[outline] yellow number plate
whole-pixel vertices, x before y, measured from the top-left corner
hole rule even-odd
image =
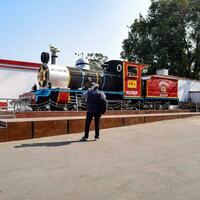
[[[137,88],[137,81],[135,80],[128,80],[128,88]]]

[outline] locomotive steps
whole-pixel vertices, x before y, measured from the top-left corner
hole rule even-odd
[[[59,112],[41,112],[35,113],[26,113],[16,114],[17,118],[13,119],[0,119],[0,126],[3,128],[0,128],[0,142],[14,141],[17,140],[30,139],[42,137],[52,136],[66,134],[78,133],[83,132],[85,123],[85,112],[71,112],[65,113],[65,116],[58,116]],[[153,122],[157,121],[174,119],[195,116],[200,115],[200,113],[177,111],[162,113],[158,111],[150,113],[146,114],[144,110],[139,114],[134,114],[140,112],[136,111],[125,112],[121,111],[112,111],[103,116],[101,120],[101,129],[125,126],[137,124]],[[94,125],[92,122],[91,126],[91,130],[94,130]],[[21,117],[25,115],[27,117]]]

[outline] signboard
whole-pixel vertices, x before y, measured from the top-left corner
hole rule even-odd
[[[128,88],[133,89],[137,88],[137,81],[135,80],[128,80]]]
[[[170,98],[177,98],[178,96],[178,80],[172,79],[167,79],[159,77],[152,77],[150,81],[149,79],[147,82],[147,97],[153,97]]]

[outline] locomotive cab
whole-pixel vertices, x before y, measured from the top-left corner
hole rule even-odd
[[[127,99],[142,99],[142,94],[141,90],[142,86],[142,71],[145,67],[145,65],[138,64],[136,63],[124,62],[123,69],[123,86],[124,98]]]

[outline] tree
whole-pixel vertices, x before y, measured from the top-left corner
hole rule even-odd
[[[91,68],[98,70],[102,69],[101,66],[101,65],[107,61],[108,59],[108,57],[100,53],[88,53],[87,56],[87,58],[89,61]]]
[[[182,76],[192,78],[200,79],[200,7],[200,0],[152,0],[146,18],[140,15],[129,28],[128,38],[123,41],[123,50],[121,53],[121,57],[135,62],[143,62],[150,65],[150,71],[155,73],[155,69],[162,68],[168,68],[172,75]]]

